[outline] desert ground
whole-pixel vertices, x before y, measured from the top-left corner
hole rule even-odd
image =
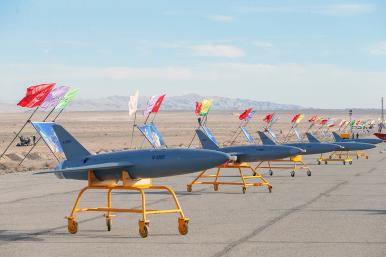
[[[89,150],[96,153],[114,151],[133,148],[150,147],[148,143],[143,141],[142,136],[138,130],[134,130],[133,143],[131,147],[131,138],[133,119],[129,117],[127,112],[64,112],[56,121],[61,124],[71,133]],[[160,111],[154,121],[169,147],[184,147],[188,146],[194,134],[194,130],[197,126],[197,118],[194,113],[185,111],[165,112]],[[44,143],[40,142],[29,157],[19,166],[20,161],[30,148],[26,147],[16,147],[17,139],[0,163],[0,173],[51,168],[57,164],[57,162]],[[222,145],[228,145],[240,124],[238,119],[239,111],[229,112],[214,111],[209,115],[207,124]],[[319,115],[324,117],[348,119],[348,111],[340,110],[306,110],[304,111],[276,111],[280,118],[278,122],[272,127],[276,134],[285,136],[290,127],[290,121],[297,112],[305,113],[305,118],[298,126],[303,132],[309,127],[307,119],[313,115]],[[1,152],[12,139],[28,117],[29,113],[0,113],[0,148]],[[256,137],[256,131],[264,128],[263,118],[270,111],[259,111],[248,125],[249,131]],[[376,111],[354,111],[353,119],[377,119],[380,114]],[[21,134],[28,137],[37,134],[29,123]],[[40,112],[33,117],[32,121],[42,121],[48,113]],[[246,142],[241,133],[234,144],[245,144]],[[144,123],[145,117],[138,111],[137,124]],[[192,147],[199,147],[199,143],[196,138],[193,142]],[[312,130],[317,132],[317,126]]]
[[[38,257],[59,256],[208,256],[212,257],[233,256],[331,256],[381,257],[386,255],[386,194],[385,153],[381,153],[382,145],[369,151],[369,159],[354,159],[353,166],[334,163],[327,165],[315,165],[316,156],[307,156],[304,160],[312,168],[312,176],[308,177],[304,172],[299,171],[294,178],[289,177],[289,170],[277,171],[270,177],[265,169],[260,172],[273,184],[272,194],[264,187],[250,187],[244,195],[239,186],[220,186],[219,191],[214,193],[212,186],[195,185],[191,193],[186,192],[186,186],[197,174],[193,174],[152,180],[154,184],[169,185],[175,189],[185,213],[190,219],[188,235],[182,236],[178,233],[176,215],[150,215],[149,238],[143,239],[138,234],[138,214],[118,214],[113,219],[112,231],[107,232],[103,215],[99,213],[82,213],[78,216],[79,230],[75,235],[67,233],[67,221],[62,218],[69,214],[78,192],[85,185],[85,181],[60,180],[51,174],[35,175],[33,171],[54,166],[55,162],[44,144],[40,144],[35,154],[20,167],[16,167],[19,157],[29,148],[21,147],[12,147],[7,157],[0,161],[3,173],[0,177],[0,256],[14,257],[29,256]],[[95,152],[125,149],[130,147],[131,122],[125,112],[91,113],[66,113],[57,121],[62,124],[90,150]],[[186,146],[192,137],[196,116],[187,112],[162,112],[157,116],[156,121],[169,146]],[[213,112],[207,123],[221,143],[229,140],[238,125],[237,112]],[[0,134],[3,147],[11,138],[14,132],[18,130],[27,114],[0,114],[1,129]],[[113,206],[123,208],[140,206],[139,194],[118,192],[113,194]],[[148,208],[169,208],[171,199],[167,194],[156,192],[147,195]],[[106,194],[100,192],[86,193],[81,206],[105,206]],[[276,131],[288,129],[293,112],[279,112],[281,120],[275,127]],[[261,112],[249,127],[252,132],[264,126],[261,120],[266,112]],[[234,170],[227,170],[223,179],[227,181],[239,181]],[[356,118],[377,118],[377,112],[364,112]],[[344,118],[345,112],[340,113],[314,112],[321,115]],[[134,141],[137,148],[142,144],[142,138],[136,132]],[[23,134],[27,136],[33,135],[33,130],[29,127]],[[41,112],[36,120],[45,116]],[[196,140],[194,146],[199,146]]]

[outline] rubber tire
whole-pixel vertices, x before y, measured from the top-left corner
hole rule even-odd
[[[139,226],[139,233],[142,238],[144,238],[148,237],[148,229],[146,225],[144,225],[142,230],[141,226],[140,228]]]
[[[180,234],[183,235],[187,235],[189,230],[188,223],[186,222],[185,221],[183,226],[179,225],[178,228]]]
[[[310,170],[307,171],[307,176],[311,176],[312,174]]]
[[[292,176],[290,177],[295,177],[295,172],[293,171],[291,171],[290,175]]]
[[[272,176],[273,175],[273,171],[271,170],[269,170],[269,175]]]

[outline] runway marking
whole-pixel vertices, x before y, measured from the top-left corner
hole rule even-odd
[[[230,243],[222,250],[211,256],[214,257],[220,257],[225,256],[235,248],[241,244],[245,243],[265,230],[294,213],[305,208],[323,197],[328,195],[334,191],[345,185],[349,183],[352,177],[346,180],[335,185],[329,189],[321,193],[312,199],[308,201],[303,204],[297,206],[274,218],[264,225],[257,228],[250,233],[242,237],[237,240]],[[364,172],[360,172],[356,173],[353,177],[370,174],[378,168],[374,167],[369,170]]]

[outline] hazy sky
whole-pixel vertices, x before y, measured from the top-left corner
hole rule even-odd
[[[63,1],[41,0],[0,0],[0,101],[14,101],[23,96],[27,85],[49,82],[79,87],[83,98],[117,95],[126,95],[138,88],[143,96],[166,92],[169,96],[190,93],[239,97],[323,108],[378,107],[380,94],[386,96],[386,1],[311,1],[307,0],[301,1],[180,1],[95,1],[69,0]]]

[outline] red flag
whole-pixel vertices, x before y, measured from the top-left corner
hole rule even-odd
[[[196,106],[195,113],[197,116],[201,116],[200,115],[202,104],[201,102],[196,102]]]
[[[251,108],[249,108],[245,110],[239,117],[240,120],[246,120],[244,119],[248,118],[249,114],[251,113],[253,109]]]
[[[158,111],[164,99],[165,95],[166,94],[162,95],[158,98],[153,107],[151,111],[153,113],[159,112]]]
[[[263,120],[264,122],[269,123],[273,117],[274,113],[270,114],[268,114]]]
[[[299,113],[295,115],[291,121],[291,123],[295,123],[299,118],[301,115],[301,113]]]
[[[22,107],[31,108],[37,107],[41,105],[45,100],[55,85],[55,83],[52,83],[48,84],[43,84],[39,85],[31,86],[27,88],[26,95],[17,105]]]
[[[328,119],[324,119],[322,120],[321,120],[320,124],[322,125],[326,125],[328,121]]]

